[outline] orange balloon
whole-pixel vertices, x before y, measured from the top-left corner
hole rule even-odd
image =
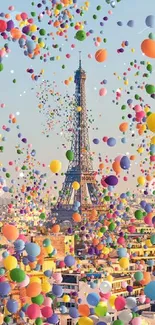
[[[119,129],[121,132],[126,132],[128,129],[128,123],[126,122],[124,122],[120,124]]]
[[[95,57],[96,61],[100,63],[105,61],[107,58],[107,54],[108,56],[107,51],[106,49],[101,49],[99,50],[95,53]]]
[[[90,310],[89,306],[85,304],[82,304],[78,306],[78,311],[81,316],[88,317],[90,314]]]
[[[95,238],[94,237],[93,241],[92,241],[94,246],[97,246],[99,243],[99,239]]]
[[[131,155],[130,157],[130,161],[131,159],[132,161],[136,159],[136,156],[135,155]]]
[[[102,41],[101,37],[97,37],[96,41],[97,39],[97,42],[101,43]]]
[[[41,289],[41,284],[36,282],[31,282],[33,283],[30,283],[26,289],[26,293],[28,297],[34,297],[38,296],[41,292],[42,288]]]
[[[141,49],[144,54],[148,57],[151,58],[155,58],[155,40],[150,39],[146,39],[142,42],[141,47]]]
[[[10,32],[13,39],[20,39],[22,35],[22,32],[17,28],[13,28]]]
[[[64,81],[65,85],[69,85],[69,80],[66,80]]]
[[[73,214],[72,217],[75,223],[76,222],[81,222],[81,215],[80,214],[76,212],[76,213]]]
[[[17,22],[18,21],[22,20],[21,16],[19,15],[21,14],[17,14],[16,17]]]
[[[103,170],[102,169],[104,168],[104,164],[102,163],[99,164],[99,169]]]
[[[152,176],[148,174],[146,177],[146,179],[148,182],[152,180]]]
[[[94,217],[98,216],[97,215],[97,210],[95,209],[94,208],[91,212],[91,216]]]
[[[59,233],[60,231],[60,226],[57,224],[56,224],[52,226],[52,232],[55,233]]]
[[[2,232],[5,237],[9,240],[11,241],[15,241],[19,236],[19,232],[17,228],[13,225],[7,224],[5,224],[2,229]]]
[[[121,172],[120,162],[118,161],[114,161],[112,165],[113,170],[114,170],[117,175]]]
[[[143,272],[143,276],[144,276],[142,281],[139,282],[143,285],[147,285],[151,280],[150,272]]]

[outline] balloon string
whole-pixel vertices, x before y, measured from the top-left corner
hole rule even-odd
[[[148,27],[147,27],[142,30],[143,31],[138,32],[138,34],[140,34],[144,32],[144,31],[148,29]]]

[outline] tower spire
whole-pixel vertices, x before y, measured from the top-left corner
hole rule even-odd
[[[79,69],[81,69],[81,51],[79,51]]]

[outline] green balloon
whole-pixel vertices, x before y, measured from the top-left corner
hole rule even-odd
[[[44,300],[44,298],[42,294],[39,294],[38,296],[31,298],[32,303],[34,303],[40,306],[41,306]]]
[[[138,221],[139,220],[143,219],[143,212],[140,210],[136,210],[135,213],[135,217]]]
[[[0,63],[0,72],[3,71],[4,66],[2,65],[4,64]]]
[[[42,36],[46,35],[46,33],[45,29],[40,29],[39,32],[40,35]]]
[[[86,35],[85,31],[81,30],[77,32],[75,36],[76,39],[80,41],[84,41],[86,39]]]
[[[120,320],[116,320],[111,324],[114,325],[125,325],[123,324],[125,323]]]
[[[43,220],[47,218],[46,217],[45,213],[41,213],[39,217],[39,218]]]
[[[9,322],[10,324],[11,318],[12,317],[7,316],[4,317],[4,322],[8,324]]]
[[[19,268],[14,268],[16,269],[12,269],[10,272],[10,275],[11,279],[15,282],[20,283],[24,281],[26,276],[24,271]]]
[[[143,276],[144,277],[142,272],[138,271],[134,274],[134,277],[137,282],[138,280],[138,282],[143,280]]]
[[[72,150],[68,150],[66,153],[66,156],[69,161],[73,161],[74,159],[74,152]]]
[[[42,318],[38,317],[35,321],[35,324],[37,325],[41,325],[43,322]]]
[[[110,231],[112,231],[116,228],[116,224],[113,222],[112,221],[109,225],[109,227],[108,227]]]
[[[107,307],[102,305],[102,303],[100,303],[95,307],[94,311],[95,309],[95,313],[98,317],[102,317],[106,316],[107,312]]]
[[[152,94],[155,93],[155,86],[153,85],[146,85],[145,87],[146,91],[148,94]]]
[[[150,64],[147,65],[147,69],[151,74],[152,72],[152,65]]]
[[[155,34],[154,33],[150,33],[149,36],[150,39],[155,40]]]

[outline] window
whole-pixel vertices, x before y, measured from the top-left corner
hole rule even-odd
[[[67,319],[67,325],[72,325],[73,323],[72,324],[72,319]]]

